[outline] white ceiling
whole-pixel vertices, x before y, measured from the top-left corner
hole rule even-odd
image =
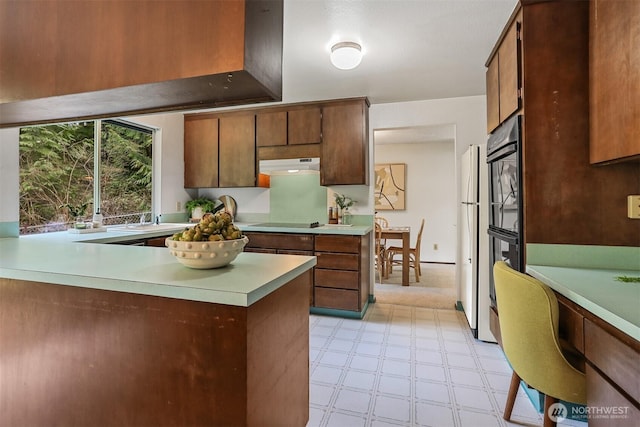
[[[481,95],[485,94],[485,63],[501,31],[515,7],[517,0],[284,0],[283,93],[283,103],[351,97],[367,96],[372,104]],[[453,139],[451,125],[442,129],[431,127],[398,129],[396,134],[388,130],[379,136],[376,130],[375,143],[392,142],[418,142],[428,140]],[[361,64],[355,69],[346,71],[334,68],[329,61],[330,46],[339,41],[354,41],[362,44],[364,54]]]

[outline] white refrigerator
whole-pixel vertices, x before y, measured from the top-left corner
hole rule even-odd
[[[496,342],[489,328],[489,312],[490,308],[489,285],[489,241],[487,232],[488,226],[488,169],[486,161],[486,145],[471,145],[462,157],[460,181],[462,200],[461,207],[461,236],[460,301],[470,327],[475,337],[482,341]]]

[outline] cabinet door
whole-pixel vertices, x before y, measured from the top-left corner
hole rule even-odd
[[[219,187],[251,187],[256,185],[255,131],[255,116],[251,114],[221,115],[219,121]]]
[[[218,187],[218,119],[210,117],[186,117],[184,121],[184,188]]]
[[[256,144],[258,147],[267,146],[282,146],[287,144],[287,111],[279,111],[277,112],[263,112],[256,114]]]
[[[322,123],[323,135],[321,166],[321,185],[325,186],[332,185],[368,185],[367,167],[368,149],[368,108],[365,101],[358,102],[342,103],[324,106]]]
[[[640,91],[640,49],[638,45],[640,41],[640,2],[636,0],[616,1],[593,0],[590,4],[589,59],[590,135],[590,162],[595,163],[624,159],[636,159],[640,154],[640,102],[638,98]]]
[[[288,111],[288,145],[305,144],[318,143],[322,142],[322,110],[319,106],[305,107]]]
[[[520,101],[519,90],[521,86],[520,71],[520,49],[519,36],[520,22],[517,20],[512,23],[498,50],[499,88],[500,124],[520,108]]]
[[[486,92],[487,114],[487,134],[491,133],[500,123],[500,116],[499,79],[498,68],[499,56],[496,54],[489,64],[486,73]]]

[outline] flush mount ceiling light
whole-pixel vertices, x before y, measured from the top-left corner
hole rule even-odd
[[[333,65],[338,69],[347,70],[357,67],[361,61],[362,57],[362,52],[361,47],[358,43],[352,42],[340,42],[332,45],[330,58]]]

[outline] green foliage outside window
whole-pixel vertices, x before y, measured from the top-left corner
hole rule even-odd
[[[95,212],[97,206],[92,206],[94,190],[94,122],[22,127],[20,134],[20,228],[24,234],[35,227],[51,224],[63,225],[74,220],[66,206],[78,206],[86,203],[90,205],[89,213]],[[124,218],[127,213],[139,217],[141,213],[149,213],[151,208],[152,166],[152,134],[109,123],[102,124],[101,143],[101,212],[105,218]],[[116,219],[110,223],[119,223]]]

